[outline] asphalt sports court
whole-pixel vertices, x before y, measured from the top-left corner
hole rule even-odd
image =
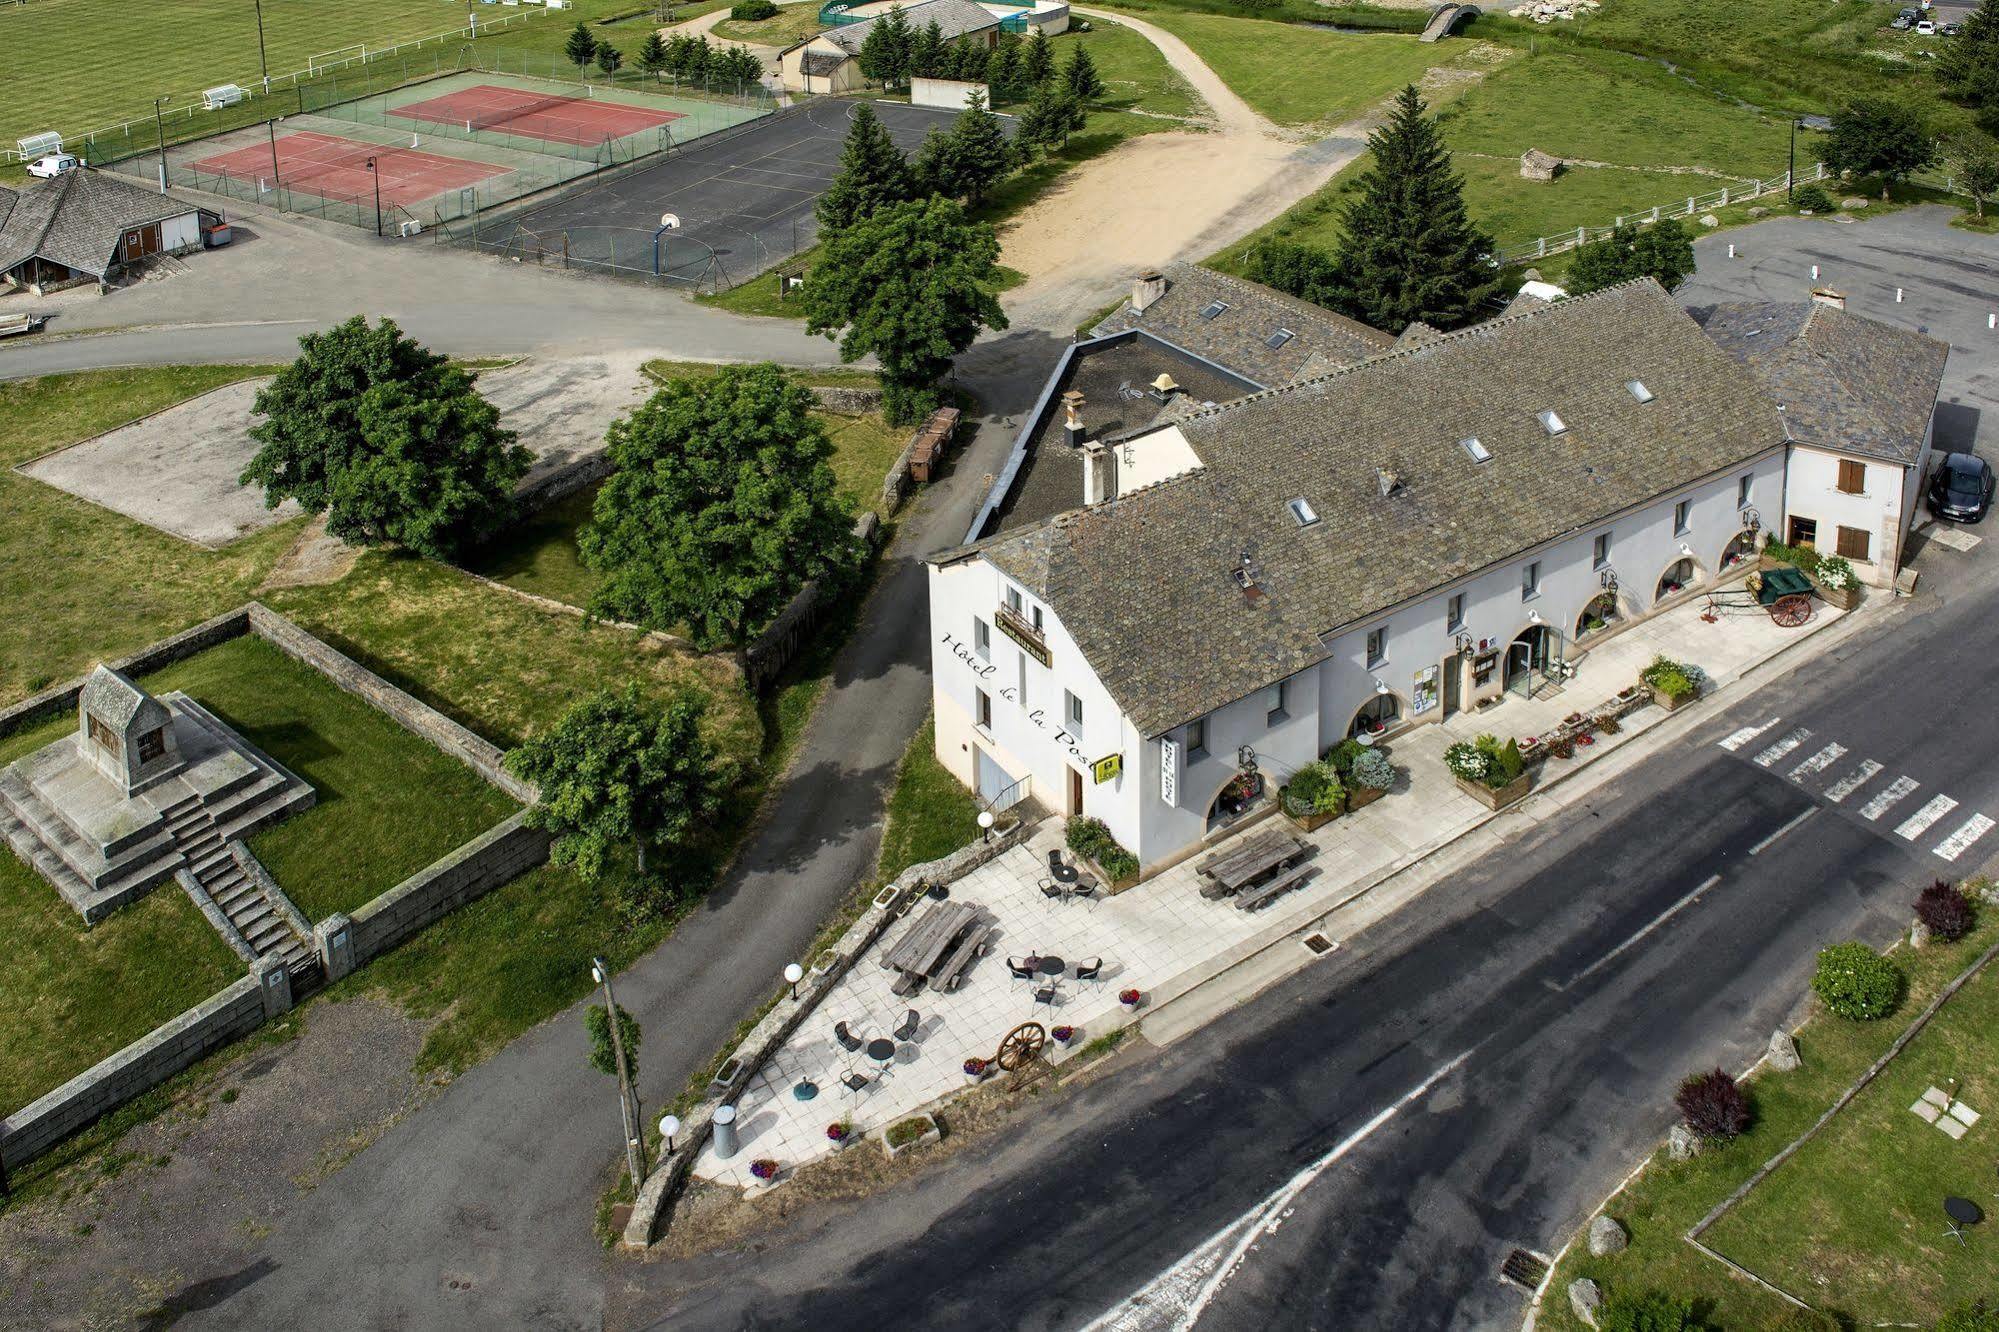
[[[504,174],[508,168],[442,156],[415,149],[388,147],[315,131],[299,131],[277,138],[275,170],[270,145],[261,142],[189,162],[194,171],[242,181],[276,182],[293,191],[356,204],[371,200],[378,181],[382,203],[406,206]]]
[[[481,246],[547,262],[556,255],[572,266],[653,275],[657,243],[659,277],[689,285],[735,286],[810,246],[818,226],[812,208],[834,177],[855,103],[827,98],[772,115],[756,125],[683,150],[628,175],[557,198],[480,230]],[[949,126],[956,111],[877,102],[871,106],[898,145],[913,154],[930,131]],[[676,215],[679,229],[660,234],[662,214]]]
[[[683,112],[591,100],[563,94],[540,94],[524,89],[487,84],[478,85],[390,108],[388,115],[423,125],[462,126],[468,131],[503,127],[508,134],[574,145],[592,145],[666,125],[683,118]]]

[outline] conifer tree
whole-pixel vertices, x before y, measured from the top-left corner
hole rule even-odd
[[[564,53],[567,59],[581,70],[588,66],[594,58],[596,51],[596,43],[585,23],[579,21],[571,32],[564,46]]]
[[[1044,31],[1037,26],[1023,44],[1021,50],[1022,73],[1029,86],[1037,85],[1048,78],[1053,71],[1054,61],[1051,45]]]
[[[855,105],[837,174],[815,206],[823,234],[832,234],[888,205],[904,202],[916,196],[916,183],[906,157],[865,101]]]
[[[1064,78],[1070,90],[1079,102],[1088,103],[1101,97],[1106,89],[1085,46],[1076,45],[1064,70]]]

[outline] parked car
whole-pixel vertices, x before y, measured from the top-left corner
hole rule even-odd
[[[1902,31],[1908,30],[1914,26],[1915,19],[1911,11],[1904,10],[1889,25],[1893,30]]]
[[[53,153],[45,156],[28,165],[26,169],[31,176],[46,179],[51,179],[65,172],[87,166],[87,160],[73,154],[65,153]]]
[[[1945,456],[1932,474],[1928,496],[1928,505],[1934,517],[1953,522],[1976,523],[1986,515],[1994,496],[1995,476],[1993,469],[1986,461],[1972,454],[1952,453]]]
[[[1954,37],[1960,35],[1962,24],[1956,21],[1950,21],[1942,24],[1938,29],[1939,34],[1948,37]]]
[[[1936,34],[1937,26],[1933,20],[1923,19],[1917,22],[1914,29],[1917,34],[1927,36]]]

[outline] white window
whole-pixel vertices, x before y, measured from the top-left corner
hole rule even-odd
[[[1288,681],[1282,681],[1265,690],[1264,699],[1267,725],[1274,725],[1284,720],[1287,715],[1285,707]]]
[[[1309,501],[1302,497],[1288,500],[1288,508],[1295,521],[1302,527],[1314,525],[1321,520]]]
[[[991,645],[990,630],[989,624],[981,618],[974,617],[974,644],[976,652],[982,657],[989,658]]]
[[[1016,587],[1008,586],[1005,590],[1005,606],[1019,616],[1023,611],[1023,600],[1021,592]]]
[[[1464,622],[1464,594],[1458,593],[1451,596],[1447,603],[1447,630],[1452,632],[1462,629]]]
[[[1673,518],[1674,535],[1686,535],[1689,531],[1690,501],[1682,500],[1675,504]]]
[[[1204,718],[1186,724],[1183,734],[1183,738],[1187,755],[1190,760],[1205,755],[1207,751],[1206,730],[1206,723]]]
[[[1607,532],[1595,536],[1593,547],[1593,568],[1602,569],[1610,562],[1611,534]]]
[[[975,725],[983,731],[990,732],[992,725],[992,706],[990,697],[982,690],[975,690]]]
[[[1384,626],[1370,630],[1366,637],[1366,663],[1370,668],[1379,664],[1385,659],[1385,641],[1386,631]]]
[[[1751,503],[1753,480],[1753,474],[1744,474],[1739,478],[1737,500],[1738,508],[1747,507]]]
[[[1081,700],[1070,691],[1064,690],[1066,724],[1069,730],[1079,734],[1083,723],[1083,705]]]
[[[1540,563],[1538,561],[1529,563],[1523,568],[1522,587],[1522,601],[1534,599],[1539,593]]]
[[[1043,629],[1043,608],[1038,604],[1031,607],[1031,617],[1033,628],[1038,632]]]
[[[1538,418],[1547,434],[1551,436],[1559,436],[1567,431],[1568,426],[1555,410],[1548,409],[1538,413]]]

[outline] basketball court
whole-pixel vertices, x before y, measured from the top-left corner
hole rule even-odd
[[[413,148],[384,146],[310,130],[288,133],[277,138],[275,164],[270,144],[261,142],[189,162],[192,170],[243,182],[259,182],[259,189],[281,188],[358,205],[372,201],[378,183],[382,203],[407,206],[505,174],[506,167],[443,156]]]
[[[540,94],[519,88],[482,84],[390,108],[389,116],[422,124],[462,126],[467,130],[502,128],[509,134],[573,145],[592,145],[666,125],[683,118],[684,113],[555,94]]]

